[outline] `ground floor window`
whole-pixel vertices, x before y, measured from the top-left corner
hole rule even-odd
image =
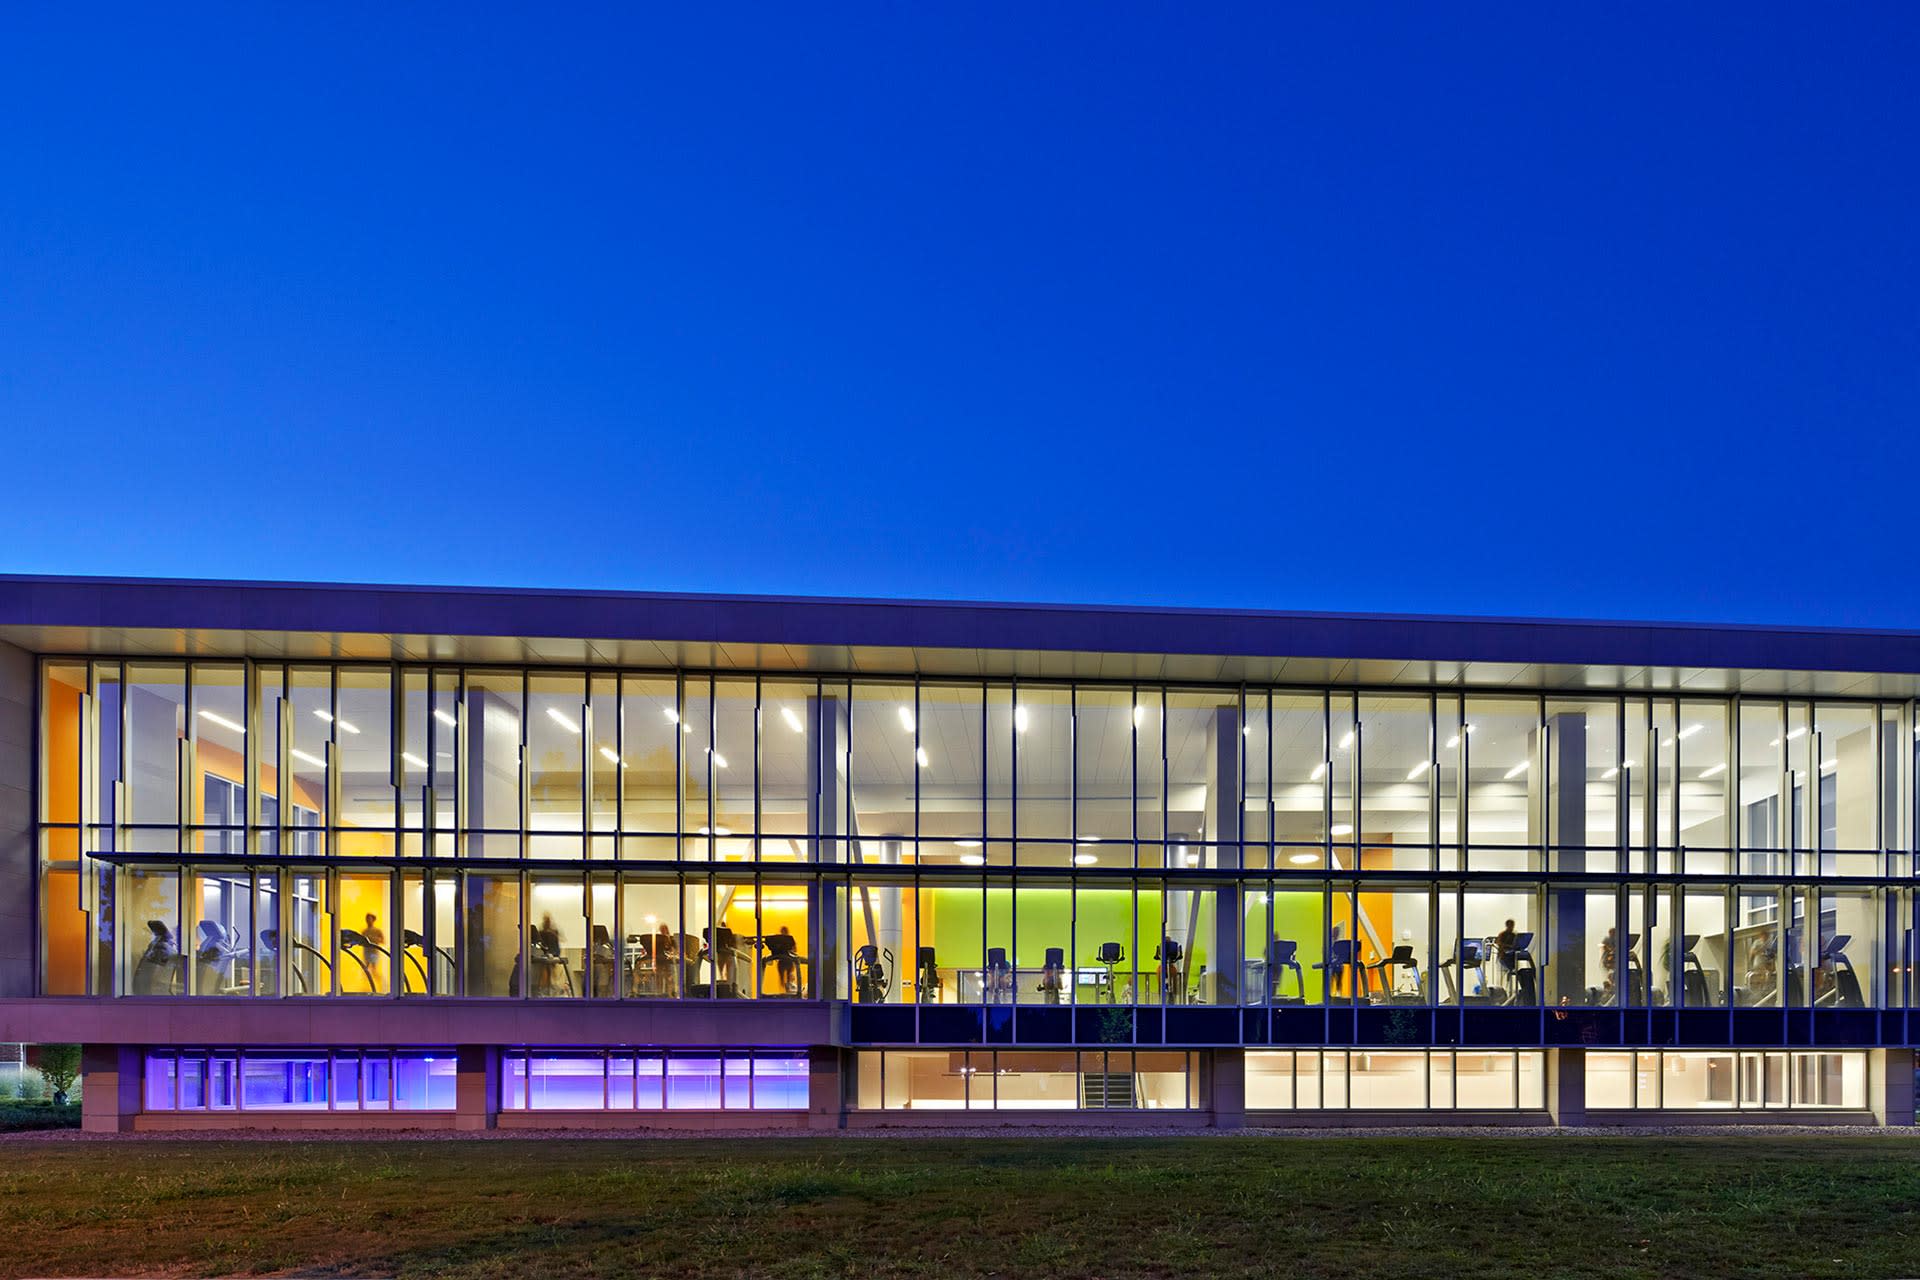
[[[455,1105],[456,1064],[453,1051],[172,1049],[151,1051],[146,1055],[143,1086],[144,1106],[147,1111],[339,1111],[452,1110]]]
[[[1595,1109],[1705,1110],[1865,1109],[1867,1105],[1867,1054],[1863,1052],[1773,1051],[1754,1052],[1649,1050],[1633,1052],[1589,1051],[1585,1058],[1586,1106]]]
[[[596,1110],[805,1110],[809,1101],[808,1055],[797,1051],[658,1051],[534,1050],[505,1053],[502,1077],[502,1107],[508,1110],[557,1111]]]
[[[1503,1110],[1545,1108],[1544,1052],[1525,1050],[1466,1051],[1303,1049],[1247,1052],[1245,1056],[1246,1107],[1251,1110]]]
[[[1194,1055],[1184,1052],[1072,1051],[910,1050],[858,1052],[853,1090],[855,1107],[865,1110],[1043,1110],[1190,1109],[1200,1106]]]

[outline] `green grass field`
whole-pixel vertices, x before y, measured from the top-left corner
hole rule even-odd
[[[1920,1276],[1920,1141],[1822,1136],[1803,1138],[1489,1138],[821,1139],[370,1142],[25,1142],[0,1147],[0,1275],[228,1274],[293,1269],[412,1277],[1007,1276],[1515,1277]]]

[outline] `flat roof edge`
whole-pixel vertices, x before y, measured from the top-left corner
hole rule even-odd
[[[1230,610],[1162,607],[686,594],[616,591],[0,575],[0,627],[421,635],[766,645],[1045,651],[1287,658],[1920,673],[1920,632],[1731,624]]]

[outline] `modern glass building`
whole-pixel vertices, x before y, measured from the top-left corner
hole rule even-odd
[[[86,1125],[101,1130],[238,1126],[717,1127],[1106,1123],[1169,1127],[1390,1122],[1911,1121],[1920,983],[1913,973],[1920,635],[1760,628],[555,592],[11,577],[0,580],[0,1040],[83,1042]]]

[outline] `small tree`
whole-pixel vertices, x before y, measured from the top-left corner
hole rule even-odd
[[[57,1044],[40,1047],[38,1067],[52,1093],[52,1101],[58,1105],[65,1105],[68,1100],[67,1092],[80,1072],[81,1050],[77,1044]]]

